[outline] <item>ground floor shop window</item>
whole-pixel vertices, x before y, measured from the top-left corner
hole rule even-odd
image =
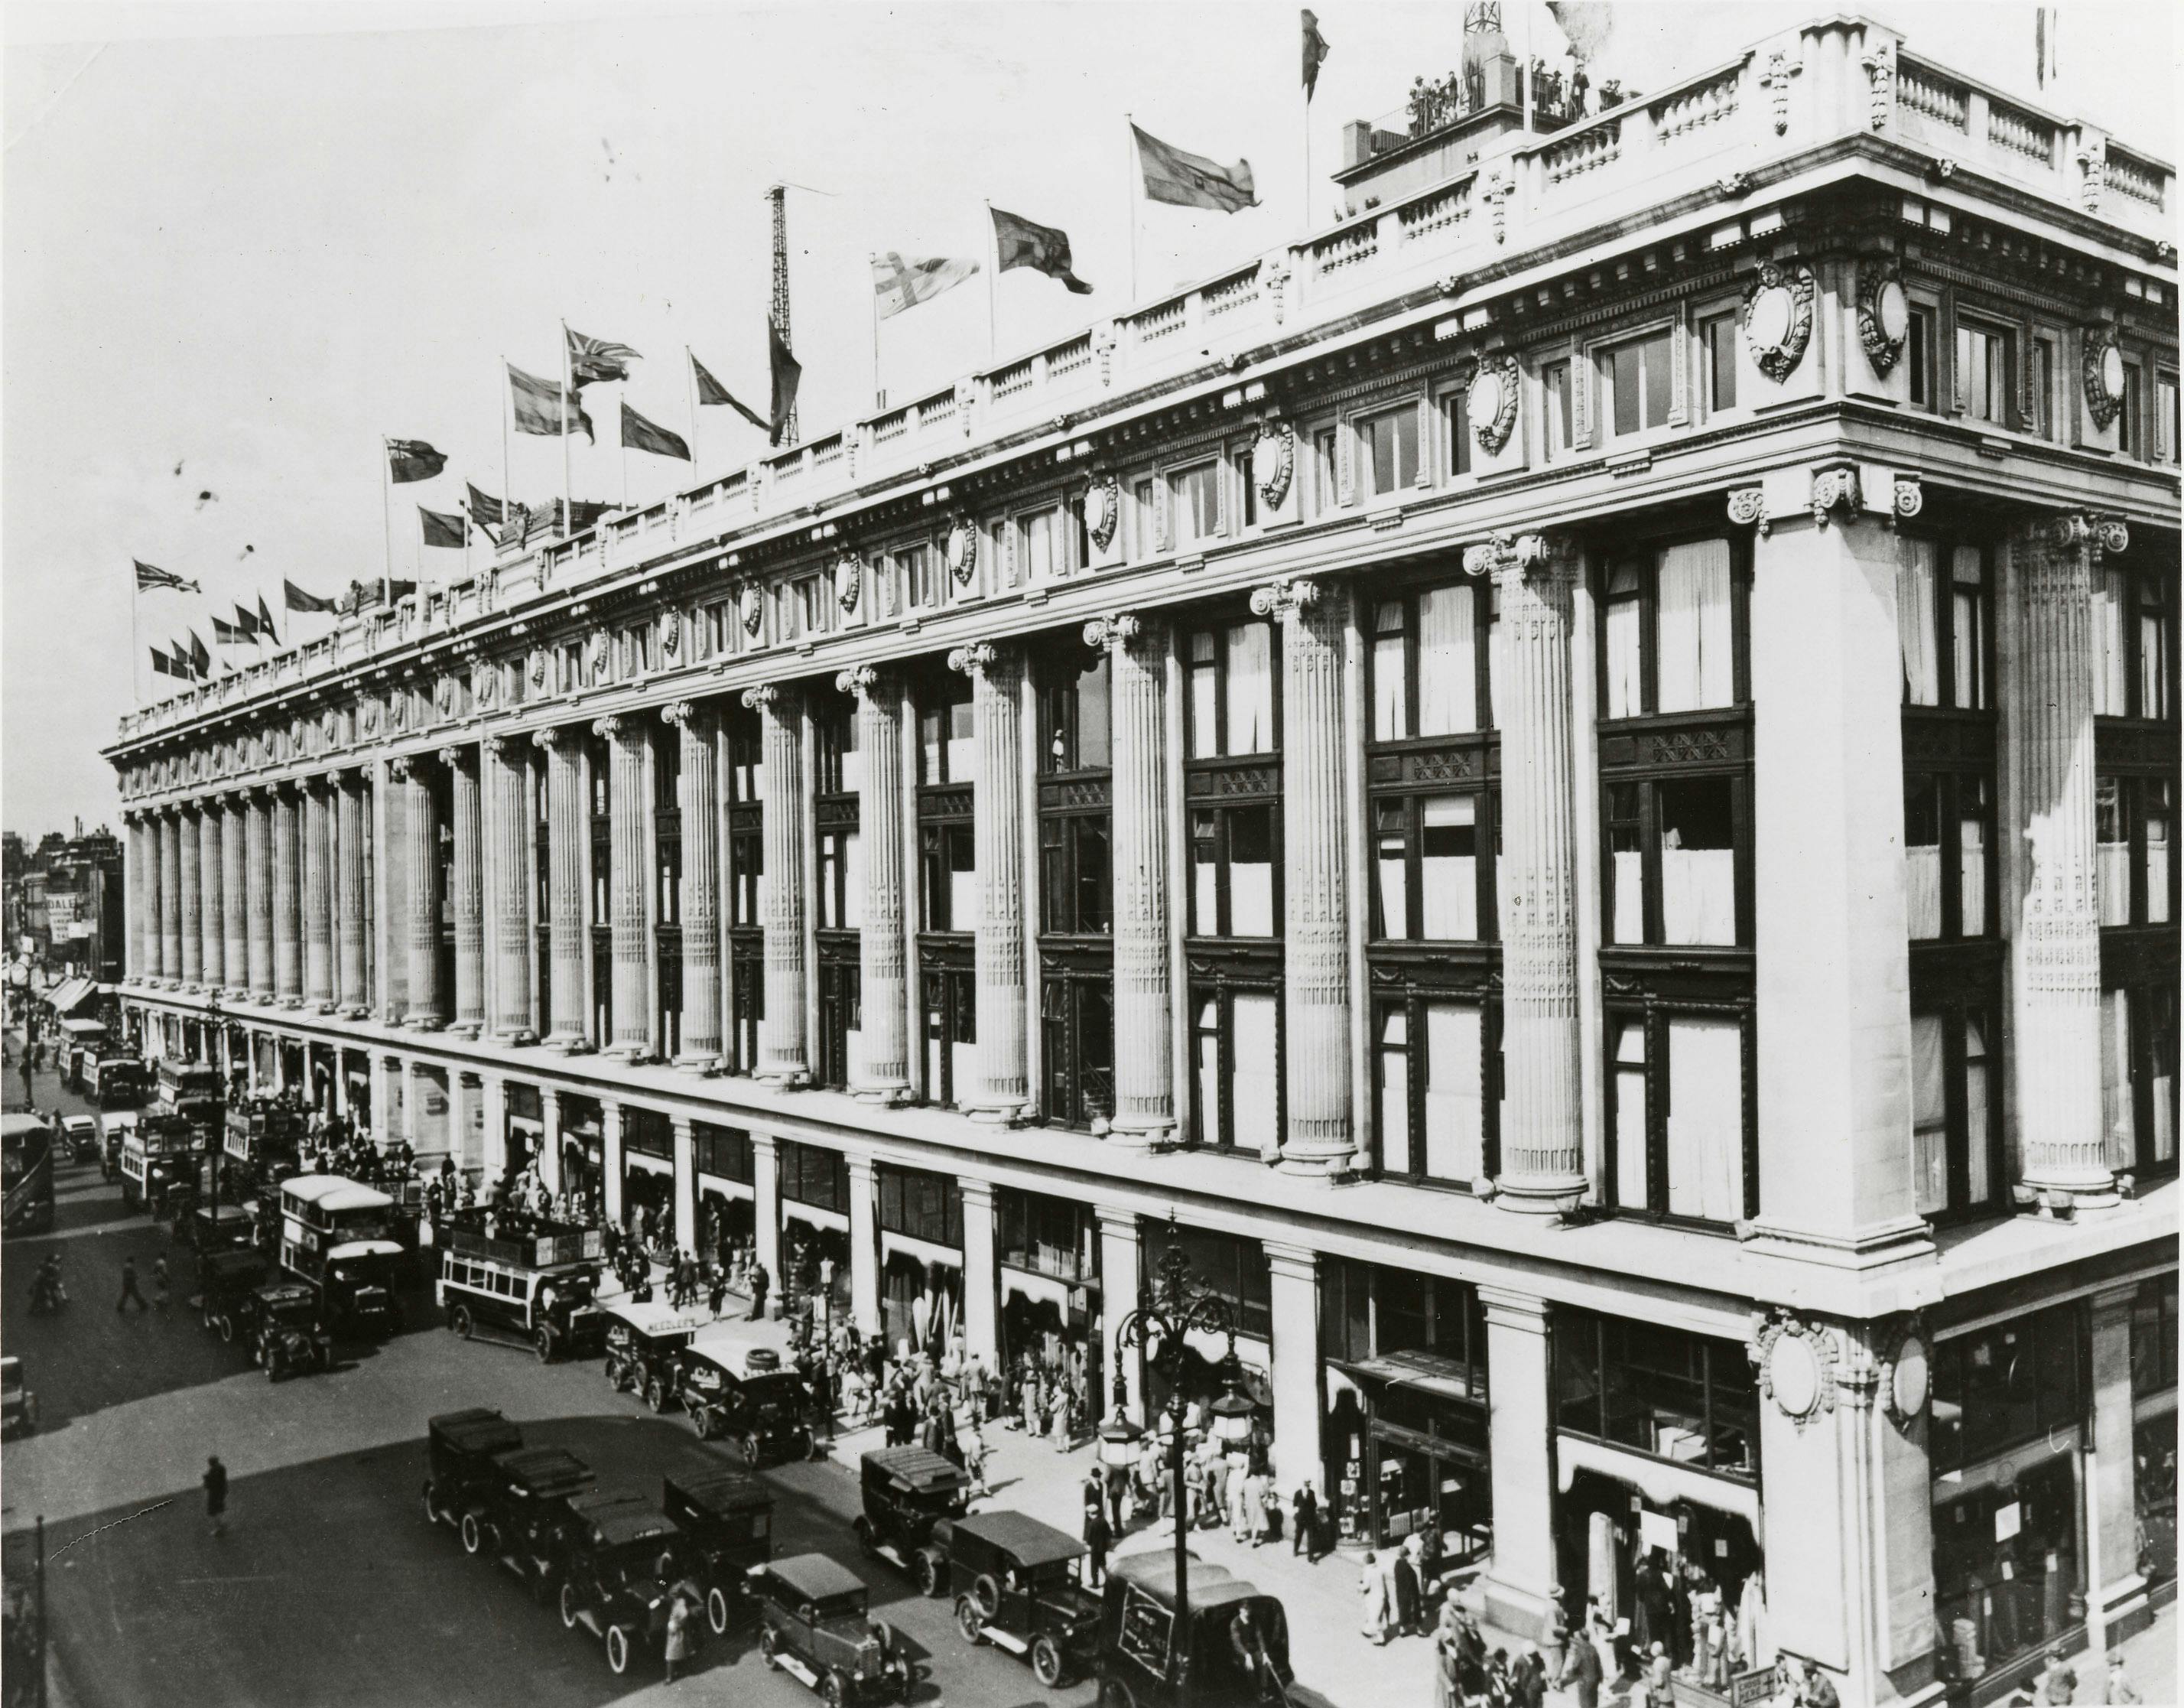
[[[663,1245],[671,1249],[676,1248],[674,1177],[671,1172],[664,1172],[625,1156],[622,1190],[623,1225],[649,1250]]]
[[[882,1309],[885,1342],[896,1354],[922,1353],[939,1361],[961,1330],[963,1278],[961,1264],[927,1259],[898,1248],[887,1252],[883,1271]]]
[[[593,1220],[603,1220],[604,1128],[601,1108],[594,1100],[564,1096],[560,1103],[561,1203]]]
[[[2059,1638],[2083,1617],[2078,1540],[2082,1526],[2075,1469],[2067,1449],[2029,1469],[2002,1464],[1993,1482],[1957,1495],[1937,1487],[1934,1517],[1936,1595],[1944,1675],[1968,1683]]]
[[[1750,1482],[1758,1480],[1758,1415],[1755,1379],[1743,1344],[1649,1323],[1558,1307],[1554,1325],[1555,1407],[1559,1428],[1662,1459]]]
[[[784,1314],[800,1314],[808,1309],[820,1324],[848,1320],[851,1310],[850,1264],[850,1247],[847,1228],[817,1224],[793,1215],[785,1217],[781,1233],[780,1294]]]
[[[727,1191],[718,1183],[701,1177],[698,1181],[699,1254],[718,1263],[733,1273],[740,1273],[746,1269],[755,1249],[755,1207],[753,1198]]]

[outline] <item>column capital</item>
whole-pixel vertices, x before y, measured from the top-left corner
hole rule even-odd
[[[966,1177],[959,1181],[959,1191],[962,1203],[967,1211],[975,1208],[983,1211],[989,1211],[993,1205],[995,1188],[991,1181]]]
[[[1323,593],[1319,583],[1306,577],[1284,577],[1251,592],[1249,606],[1256,616],[1271,617],[1287,623],[1296,621],[1319,603]]]
[[[988,675],[1007,666],[1013,659],[1013,651],[1004,644],[982,640],[972,642],[952,650],[947,656],[947,667],[953,672],[975,677]]]
[[[696,702],[686,700],[671,702],[660,707],[660,715],[663,723],[680,729],[688,727],[699,717],[701,708]]]
[[[440,748],[437,756],[440,762],[452,772],[475,762],[476,750],[471,744],[459,744]]]
[[[744,690],[740,699],[746,709],[779,712],[786,711],[786,700],[791,690],[776,684],[768,683],[755,685]]]
[[[2129,531],[2126,519],[2079,509],[2040,513],[2020,523],[2018,535],[2028,545],[2060,551],[2094,549],[2095,553],[2120,554],[2129,550]]]
[[[566,745],[569,738],[569,729],[564,725],[549,725],[532,731],[530,738],[532,745],[542,750],[549,751]]]
[[[1546,1331],[1550,1308],[1546,1301],[1536,1296],[1481,1284],[1475,1289],[1490,1325],[1542,1335]]]
[[[861,1181],[868,1184],[874,1179],[876,1173],[876,1159],[869,1154],[852,1152],[844,1153],[845,1168],[853,1181]]]
[[[1567,536],[1539,533],[1494,533],[1485,539],[1464,549],[1461,563],[1467,575],[1489,578],[1498,584],[1510,585],[1536,578],[1569,578],[1574,577],[1575,552],[1573,543]]]
[[[755,1153],[762,1153],[770,1157],[777,1154],[779,1137],[772,1132],[754,1129],[749,1131],[749,1138]]]
[[[415,779],[421,782],[421,777],[418,775],[420,761],[416,755],[400,755],[389,759],[388,765],[390,779],[398,784],[407,784]]]
[[[861,701],[871,701],[879,694],[884,678],[881,669],[870,663],[864,663],[844,670],[836,675],[834,685],[838,691],[850,695]]]
[[[1134,1240],[1140,1239],[1140,1220],[1135,1209],[1095,1203],[1092,1207],[1103,1235],[1126,1236]]]
[[[594,720],[590,726],[590,731],[594,735],[610,740],[616,738],[624,728],[625,720],[617,714],[608,714]]]
[[[694,1118],[686,1114],[669,1112],[668,1117],[672,1132],[678,1141],[694,1136]]]
[[[1120,653],[1128,651],[1134,644],[1147,637],[1147,624],[1132,611],[1117,611],[1095,617],[1085,623],[1082,631],[1084,642],[1092,650]]]
[[[1319,1255],[1311,1249],[1272,1242],[1262,1242],[1262,1248],[1268,1259],[1271,1275],[1286,1279],[1312,1282],[1318,1279]]]

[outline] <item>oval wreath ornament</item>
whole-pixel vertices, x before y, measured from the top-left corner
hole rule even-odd
[[[746,578],[739,585],[737,594],[739,618],[747,637],[755,639],[759,634],[763,618],[764,604],[762,587],[755,579]]]
[[[1086,531],[1095,550],[1106,551],[1112,541],[1118,526],[1120,511],[1118,477],[1111,472],[1094,475],[1088,488],[1085,501]]]
[[[1295,432],[1288,421],[1264,421],[1251,450],[1251,475],[1262,501],[1269,510],[1279,509],[1285,499],[1293,477],[1295,463]]]
[[[2126,378],[2123,361],[2113,328],[2098,327],[2088,329],[2083,336],[2082,389],[2088,414],[2098,427],[2104,430],[2114,422],[2122,406]]]
[[[1489,455],[1498,454],[1509,440],[1517,415],[1519,391],[1518,367],[1514,356],[1506,354],[1480,361],[1467,391],[1467,419],[1479,447]]]
[[[833,578],[835,598],[844,616],[855,613],[861,592],[863,564],[861,556],[853,552],[845,552],[836,561]]]
[[[1892,265],[1872,267],[1862,272],[1858,303],[1859,335],[1875,375],[1886,376],[1901,356],[1908,334],[1909,310],[1907,294],[1897,270]]]
[[[1776,384],[1786,381],[1799,364],[1811,336],[1815,279],[1810,269],[1799,263],[1786,269],[1768,261],[1760,265],[1758,276],[1746,293],[1740,319],[1746,345],[1760,371]]]
[[[945,555],[952,575],[959,585],[968,585],[976,567],[978,551],[978,533],[967,517],[959,516],[951,522],[945,543]]]

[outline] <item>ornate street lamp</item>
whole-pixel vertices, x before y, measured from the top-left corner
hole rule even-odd
[[[1154,1284],[1141,1287],[1138,1305],[1116,1326],[1117,1357],[1123,1348],[1140,1349],[1169,1386],[1162,1431],[1167,1435],[1175,1529],[1175,1629],[1184,1629],[1189,1616],[1188,1529],[1184,1479],[1185,1400],[1182,1384],[1188,1360],[1187,1334],[1195,1329],[1227,1337],[1226,1369],[1235,1364],[1235,1323],[1228,1301],[1194,1287],[1173,1212],[1168,1225],[1168,1242]]]
[[[1144,1431],[1127,1415],[1128,1387],[1118,1359],[1112,1382],[1112,1415],[1098,1428],[1098,1457],[1102,1465],[1112,1471],[1126,1471],[1134,1462]]]
[[[1234,1354],[1232,1336],[1230,1353],[1222,1366],[1226,1392],[1211,1405],[1214,1432],[1231,1456],[1248,1451],[1254,1435],[1256,1409],[1251,1401],[1241,1392],[1241,1367]]]

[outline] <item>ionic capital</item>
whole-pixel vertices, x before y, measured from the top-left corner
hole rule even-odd
[[[681,701],[664,705],[660,710],[662,722],[670,726],[681,729],[688,727],[697,714],[698,708],[693,701]]]
[[[1251,593],[1250,605],[1254,614],[1288,622],[1300,619],[1320,601],[1322,591],[1318,583],[1302,577],[1283,578]]]
[[[1500,533],[1465,549],[1462,560],[1463,571],[1470,576],[1490,578],[1499,584],[1512,585],[1541,578],[1569,574],[1574,555],[1567,539],[1535,533],[1516,534]]]
[[[417,771],[417,761],[411,756],[404,755],[392,758],[388,762],[389,776],[396,784],[407,784],[412,780]]]
[[[1134,612],[1121,611],[1093,618],[1084,626],[1083,637],[1086,645],[1094,650],[1120,653],[1127,652],[1145,633],[1145,624]]]
[[[850,694],[861,701],[871,701],[878,695],[883,677],[878,667],[868,662],[842,670],[835,678],[835,687],[838,691]]]
[[[468,745],[454,745],[440,749],[437,756],[440,762],[452,772],[464,767],[473,760],[476,750]]]
[[[1006,656],[1005,650],[991,642],[977,641],[953,650],[947,656],[947,667],[952,671],[975,677],[985,676],[1006,662]]]
[[[746,708],[767,712],[779,706],[783,698],[783,691],[776,684],[761,684],[745,689],[741,696],[743,704]]]
[[[532,731],[531,738],[532,744],[542,750],[550,751],[565,745],[568,738],[568,731],[565,726],[551,725]]]
[[[589,728],[593,735],[610,740],[616,738],[623,727],[623,720],[619,715],[609,714],[595,720]]]

